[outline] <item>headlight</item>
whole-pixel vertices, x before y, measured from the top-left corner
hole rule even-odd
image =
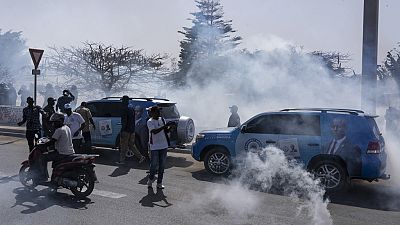
[[[196,135],[196,142],[199,140],[204,138],[205,136],[206,135],[200,133]]]

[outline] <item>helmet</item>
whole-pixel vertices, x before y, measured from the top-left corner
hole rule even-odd
[[[48,121],[53,122],[59,122],[64,123],[64,115],[60,113],[54,113],[50,118],[50,120]]]

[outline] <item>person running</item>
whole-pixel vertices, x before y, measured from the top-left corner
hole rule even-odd
[[[165,123],[165,120],[161,117],[160,110],[159,106],[154,106],[149,109],[150,118],[147,122],[149,133],[150,162],[150,172],[147,184],[150,189],[152,184],[155,180],[155,174],[158,168],[157,186],[156,187],[160,189],[164,189],[163,181],[163,177],[167,155],[167,149],[169,145],[169,139],[167,134],[169,130],[173,124],[169,122],[170,123]]]
[[[117,164],[121,165],[125,163],[126,156],[126,152],[130,149],[138,159],[139,160],[139,164],[143,163],[145,161],[145,157],[138,150],[135,145],[135,116],[132,107],[129,106],[129,97],[125,95],[121,98],[122,104],[121,124],[122,124],[120,136],[120,158]]]
[[[80,106],[74,111],[78,113],[84,118],[85,122],[85,125],[82,131],[82,135],[84,140],[84,145],[83,145],[85,153],[90,153],[92,149],[91,150],[92,144],[91,139],[90,124],[92,124],[94,130],[96,129],[95,124],[92,117],[91,112],[87,107],[87,103],[86,102],[82,102]]]
[[[71,103],[75,98],[73,94],[68,90],[64,90],[62,96],[58,98],[56,106],[56,111],[60,110],[61,113],[66,113],[65,110],[65,105]]]
[[[18,127],[26,123],[26,138],[28,142],[29,149],[30,151],[34,148],[35,144],[35,140],[36,142],[41,136],[41,132],[40,115],[38,114],[42,114],[42,116],[46,116],[46,113],[42,110],[40,106],[34,106],[34,101],[32,97],[28,97],[25,102],[29,105],[23,109],[23,120],[17,123]]]

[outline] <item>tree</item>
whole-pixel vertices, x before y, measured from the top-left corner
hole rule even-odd
[[[58,48],[53,47],[50,59],[50,68],[65,75],[70,78],[75,79],[76,83],[86,90],[100,89],[108,96],[114,93],[127,89],[130,85],[138,87],[144,83],[149,83],[163,68],[164,59],[168,56],[162,56],[159,54],[148,56],[141,50],[136,50],[129,47],[123,47],[118,48],[111,45],[107,45],[100,43],[93,43],[85,42],[82,47]]]
[[[193,23],[192,27],[183,27],[183,31],[177,31],[185,36],[184,38],[180,43],[181,50],[179,55],[180,59],[178,63],[180,71],[174,74],[175,85],[185,85],[188,71],[192,68],[194,63],[197,62],[201,63],[202,60],[209,60],[213,57],[225,54],[226,52],[235,48],[241,42],[241,37],[232,35],[236,32],[232,27],[232,20],[223,20],[223,8],[218,0],[195,0],[198,11],[190,14],[195,18],[190,19]],[[200,81],[204,80],[201,74],[196,74],[196,71],[193,71],[193,77]]]
[[[378,68],[378,78],[382,80],[389,78],[393,78],[400,88],[400,53],[395,47],[394,49],[388,52],[383,65]]]
[[[330,73],[331,77],[336,77],[338,76],[343,77],[349,75],[351,71],[354,71],[349,67],[345,67],[344,65],[350,61],[350,58],[348,54],[344,54],[337,52],[328,52],[318,51],[314,51],[310,53],[311,56],[316,58],[316,59],[321,61],[322,63]]]
[[[27,69],[29,60],[27,54],[27,48],[25,44],[25,40],[22,37],[22,31],[16,32],[10,30],[4,33],[2,33],[0,28],[0,82],[12,82],[15,76],[22,73]]]

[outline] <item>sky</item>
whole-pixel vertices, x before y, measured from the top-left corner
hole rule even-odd
[[[52,0],[0,0],[0,29],[4,32],[8,30],[22,31],[29,47],[46,49],[50,46],[75,46],[85,41],[103,42],[107,44],[122,45],[144,50],[148,53],[167,53],[174,57],[178,57],[179,51],[179,42],[184,37],[177,32],[184,26],[190,26],[190,12],[196,11],[194,0]],[[363,0],[221,0],[225,14],[225,19],[233,20],[233,27],[243,39],[242,47],[246,47],[252,50],[257,49],[272,49],[284,43],[291,43],[303,47],[308,51],[316,50],[337,51],[350,54],[352,61],[350,66],[354,67],[356,73],[361,73],[362,25]],[[396,29],[399,20],[400,0],[380,0],[379,41],[379,50],[378,65],[384,58],[387,51],[395,47],[400,40],[400,29]]]

